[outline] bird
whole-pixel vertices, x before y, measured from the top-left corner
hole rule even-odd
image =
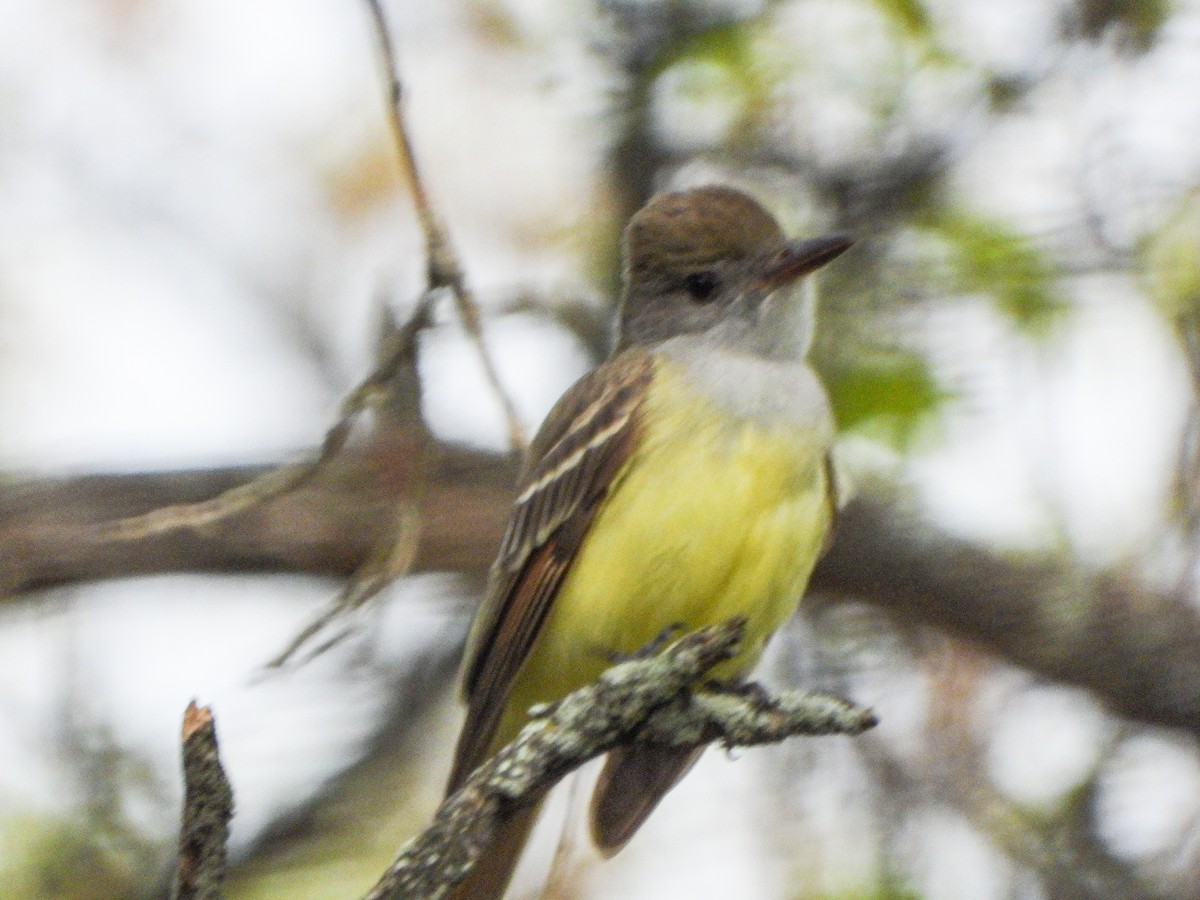
[[[504,536],[468,637],[461,672],[461,690],[467,709],[447,787],[449,797],[481,763],[516,736],[534,705],[554,701],[597,678],[614,661],[643,649],[672,628],[693,629],[743,616],[747,626],[737,654],[711,672],[718,679],[743,680],[756,665],[769,638],[797,608],[813,567],[829,541],[838,504],[830,454],[836,430],[826,391],[806,359],[814,328],[813,292],[804,290],[801,279],[847,251],[853,240],[842,234],[790,241],[765,207],[742,190],[718,184],[657,194],[629,220],[622,239],[623,282],[614,347],[608,358],[567,390],[552,409],[530,445]],[[596,848],[607,857],[624,847],[664,796],[688,771],[701,753],[633,745],[609,751],[590,804],[590,832]],[[541,803],[516,811],[451,897],[482,900],[503,897]]]

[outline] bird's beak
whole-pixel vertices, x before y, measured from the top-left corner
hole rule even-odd
[[[843,234],[826,236],[789,242],[766,261],[762,274],[764,282],[773,288],[787,284],[818,269],[842,254],[854,243],[853,239]]]

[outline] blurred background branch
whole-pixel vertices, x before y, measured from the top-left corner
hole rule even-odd
[[[1088,688],[1114,710],[1136,721],[1200,732],[1200,618],[1189,604],[1143,586],[1051,556],[1007,557],[948,534],[906,509],[899,499],[868,490],[842,512],[833,548],[818,566],[811,588],[822,603],[866,601],[904,621],[949,631],[1042,676]],[[164,491],[199,489],[245,477],[245,470],[209,470],[182,484],[178,473],[95,476],[22,488],[18,495],[0,496],[0,519],[15,537],[2,539],[11,548],[35,535],[40,542],[18,552],[0,578],[16,592],[85,580],[187,570],[206,572],[270,571],[342,576],[355,571],[388,527],[391,511],[382,482],[396,482],[392,474],[353,469],[354,455],[343,458],[326,479],[203,533],[185,532],[131,547],[90,547],[77,536],[87,531],[99,497],[114,510],[164,498]],[[481,584],[507,519],[516,467],[506,455],[446,447],[427,485],[423,509],[424,533],[418,544],[413,571],[458,571]]]

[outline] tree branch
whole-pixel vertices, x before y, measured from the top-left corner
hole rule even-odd
[[[232,790],[219,759],[214,719],[209,708],[199,707],[193,700],[185,711],[182,736],[185,795],[177,868],[171,891],[172,900],[221,900],[226,873],[226,851],[233,808]]]
[[[860,598],[912,621],[946,630],[1039,675],[1087,689],[1113,710],[1135,721],[1180,728],[1200,736],[1200,617],[1192,606],[1116,575],[1089,573],[1056,559],[1011,559],[941,532],[902,509],[871,497],[850,504],[839,521],[838,539],[815,572],[811,588],[838,598]]]
[[[200,530],[184,530],[123,543],[100,544],[86,539],[94,523],[212,496],[276,468],[268,465],[151,473],[86,475],[74,478],[0,482],[0,602],[43,588],[89,581],[174,572],[300,572],[325,576],[351,575],[383,537],[400,500],[408,496],[414,451],[403,435],[347,448],[311,482],[295,491]],[[510,456],[436,444],[427,450],[430,455],[421,505],[422,525],[413,571],[453,571],[480,576],[490,565],[508,517],[516,468]]]
[[[881,494],[866,492],[843,510],[834,546],[815,571],[810,591],[832,600],[859,599],[907,620],[948,631],[1040,675],[1089,690],[1111,708],[1133,720],[1200,732],[1200,618],[1190,606],[1125,579],[1085,571],[1063,559],[1007,557],[946,534]],[[182,496],[201,496],[254,472],[243,469],[140,475],[98,475],[0,488],[0,597],[51,585],[159,572],[295,571],[342,576],[360,565],[396,510],[394,498],[403,495],[405,454],[382,446],[347,450],[319,479],[294,493],[200,532],[185,532],[122,546],[89,547],[79,541],[88,523],[118,510],[145,509]],[[481,579],[492,560],[509,512],[515,467],[509,456],[446,446],[436,448],[422,505],[422,529],[413,571],[456,571]]]
[[[616,746],[639,742],[686,751],[718,740],[728,746],[748,746],[778,742],[795,735],[859,734],[877,724],[873,713],[826,694],[789,692],[774,698],[758,687],[726,688],[708,685],[693,693],[711,667],[733,655],[744,630],[744,621],[735,620],[688,634],[659,653],[612,666],[595,682],[552,704],[533,711],[534,719],[513,742],[486,762],[440,807],[429,830],[408,843],[365,899],[404,898],[440,898],[462,880],[505,823],[516,811],[535,802],[568,773]]]

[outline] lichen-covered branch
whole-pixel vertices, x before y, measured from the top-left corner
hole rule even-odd
[[[589,760],[621,744],[646,743],[677,749],[691,749],[716,741],[732,747],[777,742],[794,735],[860,734],[877,723],[872,712],[826,694],[795,692],[774,696],[755,686],[701,685],[708,671],[719,662],[732,656],[744,630],[744,622],[737,620],[688,634],[657,654],[614,665],[594,683],[534,712],[534,718],[517,739],[481,766],[438,811],[429,829],[402,848],[395,862],[367,895],[367,900],[441,897],[468,874],[472,865],[514,811],[535,802],[560,779]]]
[[[221,900],[226,874],[226,851],[233,808],[232,790],[220,762],[214,721],[210,708],[198,706],[193,700],[185,711],[182,733],[182,749],[185,795],[177,866],[171,892],[172,900]]]

